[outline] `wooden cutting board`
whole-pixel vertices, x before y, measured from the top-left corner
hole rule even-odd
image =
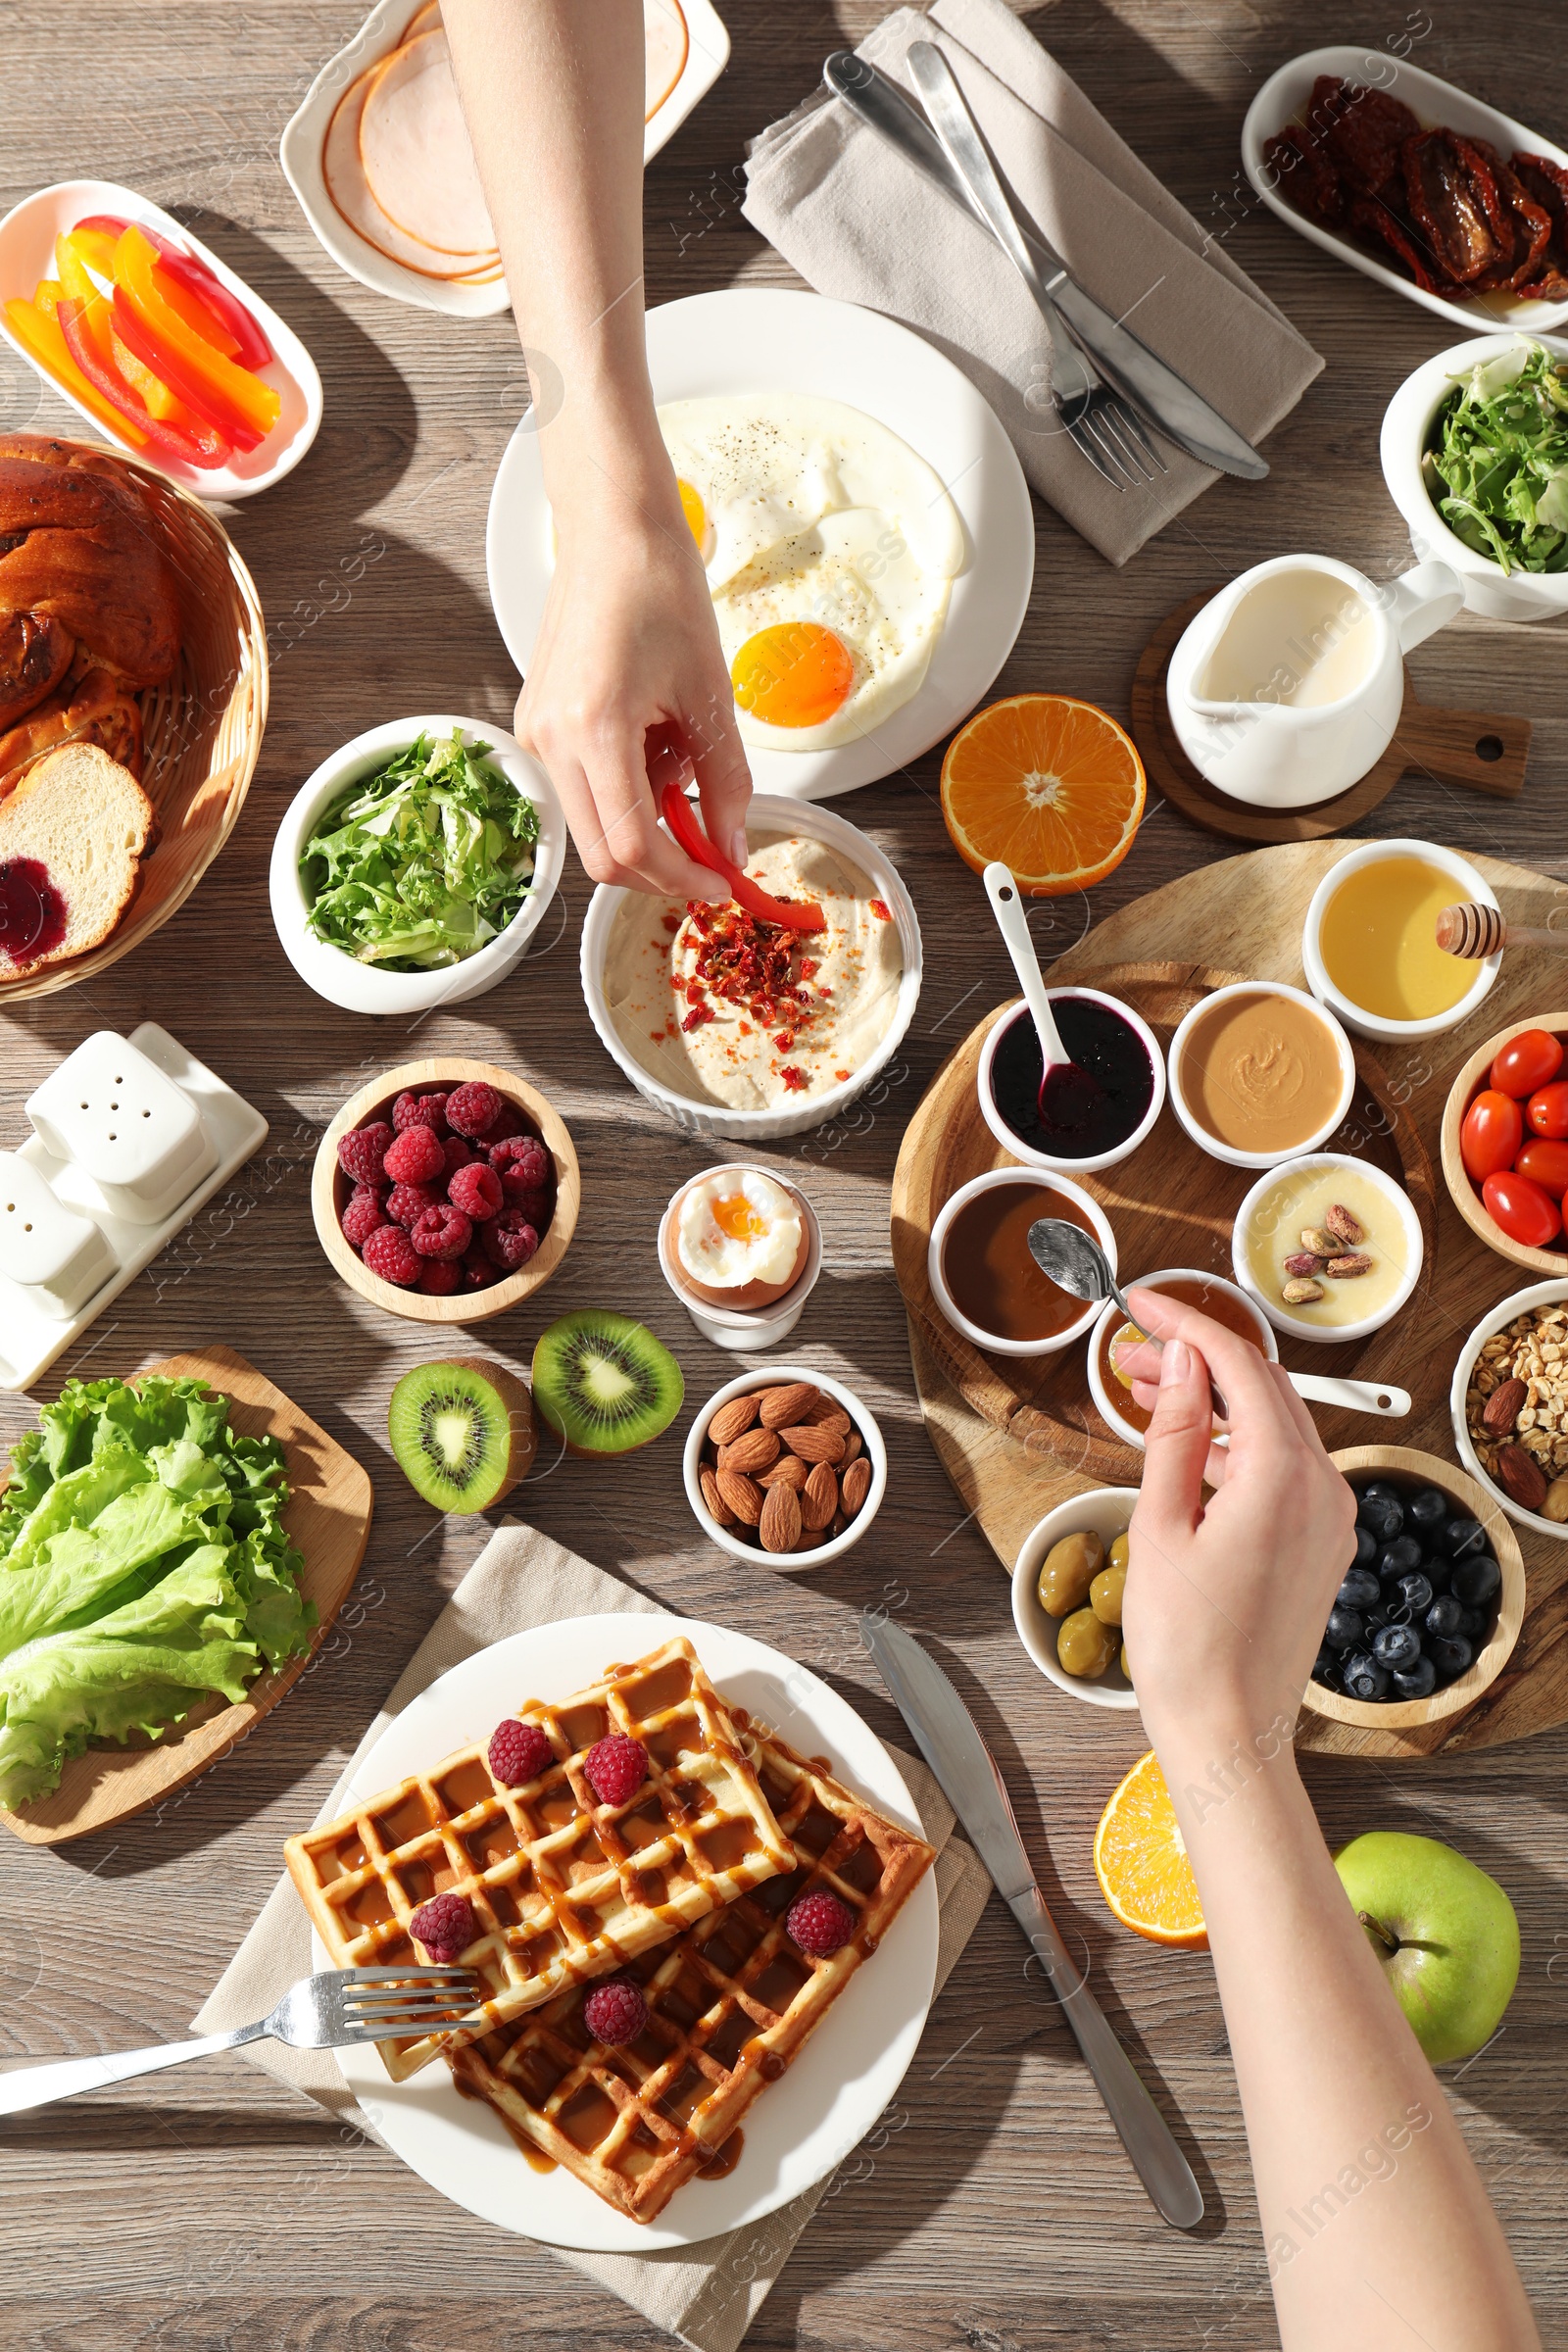
[[[928,1433],[948,1474],[1009,1575],[1027,1531],[1056,1503],[1102,1484],[1135,1482],[1138,1456],[1112,1441],[1102,1464],[1092,1421],[1066,1445],[1056,1441],[1049,1380],[1032,1396],[1011,1388],[1002,1359],[972,1353],[986,1381],[969,1378],[959,1338],[927,1312],[922,1230],[935,1165],[962,1165],[974,1084],[961,1065],[977,1048],[973,1037],[958,1047],[932,1083],[906,1133],[894,1185],[892,1247],[908,1313],[912,1367]],[[1421,1286],[1406,1314],[1368,1343],[1357,1373],[1398,1381],[1415,1398],[1411,1417],[1396,1424],[1313,1409],[1318,1428],[1332,1448],[1387,1439],[1455,1461],[1446,1386],[1466,1336],[1489,1310],[1523,1286],[1522,1272],[1488,1249],[1459,1216],[1439,1175],[1424,1203],[1409,1172],[1440,1167],[1439,1131],[1449,1083],[1476,1044],[1494,1030],[1562,1001],[1563,959],[1540,949],[1511,949],[1483,1007],[1461,1028],[1416,1045],[1358,1050],[1358,1062],[1390,1126],[1380,1149],[1395,1151],[1427,1227],[1428,1253]],[[1049,969],[1053,986],[1119,965],[1211,966],[1304,987],[1298,944],[1307,905],[1320,879],[1354,844],[1327,840],[1269,847],[1194,872],[1109,916]],[[1404,1734],[1361,1730],[1303,1713],[1298,1743],[1313,1750],[1396,1757],[1517,1740],[1568,1718],[1568,1546],[1519,1528],[1528,1581],[1522,1637],[1503,1674],[1466,1715]],[[1491,858],[1474,857],[1510,921],[1543,926],[1568,891],[1549,877]],[[1097,1181],[1128,1185],[1179,1131],[1169,1108],[1136,1158]],[[1298,1360],[1319,1369],[1348,1369],[1338,1349],[1312,1349]],[[1229,1264],[1213,1252],[1214,1219],[1202,1226],[1207,1254],[1165,1262]],[[996,1150],[977,1166],[1007,1163]],[[1232,1173],[1212,1162],[1216,1184]]]
[[[308,1652],[258,1678],[241,1701],[229,1705],[217,1693],[160,1741],[95,1746],[66,1765],[58,1789],[14,1813],[0,1807],[0,1822],[23,1841],[43,1844],[63,1842],[110,1826],[162,1801],[226,1752],[275,1705],[310,1663],[345,1601],[367,1548],[374,1494],[368,1475],[340,1446],[241,1355],[222,1346],[150,1364],[134,1377],[197,1378],[232,1399],[231,1424],[243,1436],[275,1436],[285,1453],[290,1494],[282,1523],[305,1559],[300,1588],[318,1611]]]

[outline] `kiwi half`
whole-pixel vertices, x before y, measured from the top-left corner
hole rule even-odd
[[[646,1325],[612,1310],[582,1310],[560,1318],[539,1337],[532,1362],[533,1396],[540,1414],[572,1452],[599,1456],[622,1454],[649,1443],[670,1425],[684,1398],[684,1380],[676,1359]]]
[[[441,1511],[459,1514],[478,1513],[492,1506],[525,1475],[537,1449],[537,1432],[527,1384],[499,1364],[478,1359],[457,1359],[420,1365],[403,1376],[394,1389],[389,1405],[388,1436],[395,1458],[417,1494]]]

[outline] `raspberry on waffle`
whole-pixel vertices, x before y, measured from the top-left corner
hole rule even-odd
[[[931,1848],[771,1736],[753,1740],[760,1784],[793,1847],[793,1865],[659,1948],[646,1950],[621,1972],[641,1988],[649,2021],[633,2041],[613,2047],[594,2038],[582,2016],[591,1985],[575,1985],[547,2004],[446,2053],[459,2087],[493,2104],[513,2131],[633,2220],[652,2221],[678,2188],[714,2160],[760,2093],[782,2073],[853,1976],[868,1959],[933,1859]],[[829,1957],[812,1957],[790,1941],[783,1922],[800,1895],[832,1893],[855,1915],[854,1936]]]
[[[794,1869],[795,1854],[762,1794],[742,1735],[686,1639],[677,1636],[633,1664],[611,1667],[600,1682],[557,1706],[531,1700],[516,1713],[545,1734],[552,1759],[536,1780],[514,1787],[497,1781],[486,1760],[493,1725],[472,1744],[285,1844],[287,1867],[335,1968],[423,1962],[409,1929],[414,1913],[435,1894],[460,1893],[472,1904],[479,1932],[460,1960],[482,1980],[487,2021],[497,2026],[659,1945],[759,1883]],[[601,1803],[583,1772],[587,1752],[612,1732],[638,1739],[649,1753],[648,1777],[623,1804]],[[430,2036],[377,2045],[394,2081],[409,2078],[454,2037]]]

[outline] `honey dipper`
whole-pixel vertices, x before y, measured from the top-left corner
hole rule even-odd
[[[1461,903],[1441,909],[1436,919],[1436,939],[1439,950],[1465,959],[1480,960],[1509,947],[1533,946],[1554,948],[1568,953],[1568,931],[1507,924],[1498,909],[1473,903]]]

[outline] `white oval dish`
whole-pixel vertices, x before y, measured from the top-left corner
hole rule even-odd
[[[424,276],[376,250],[353,229],[334,206],[321,170],[323,144],[334,110],[343,93],[367,67],[398,46],[416,9],[416,0],[379,0],[359,30],[320,70],[280,136],[279,155],[282,170],[318,241],[342,270],[375,292],[446,316],[471,319],[496,315],[508,309],[511,298],[503,276],[488,283],[463,285]],[[680,0],[689,34],[688,54],[680,77],[644,127],[644,163],[660,151],[724,70],[729,54],[729,36],[710,0]],[[519,353],[514,380],[520,395],[524,381]]]
[[[903,956],[903,974],[893,1020],[881,1041],[849,1080],[793,1105],[747,1110],[695,1101],[668,1090],[630,1055],[617,1035],[605,994],[603,974],[612,923],[627,891],[606,883],[596,887],[583,923],[580,953],[581,983],[590,1017],[607,1051],[642,1097],[688,1133],[759,1144],[812,1131],[829,1123],[870,1085],[895,1054],[912,1019],[922,979],[922,945],[915,908],[895,863],[867,835],[828,808],[758,794],[749,805],[747,822],[754,841],[764,833],[801,836],[826,844],[864,874],[895,918]]]
[[[0,221],[0,334],[56,396],[83,419],[90,431],[140,464],[156,469],[202,501],[234,501],[254,496],[279,482],[298,466],[317,436],[323,411],[322,387],[316,365],[298,336],[220,257],[158,205],[120,184],[86,178],[53,184],[21,201]],[[38,280],[54,276],[54,238],[94,214],[108,214],[153,229],[205,264],[224,287],[245,305],[265,333],[274,356],[258,377],[279,393],[283,405],[278,422],[254,452],[236,454],[231,464],[208,471],[118,435],[36,362],[11,328],[2,306],[11,299],[30,300]]]
[[[1347,1114],[1353,1094],[1356,1074],[1353,1050],[1335,1011],[1307,993],[1282,983],[1250,980],[1225,985],[1206,994],[1179,1023],[1168,1049],[1169,1097],[1175,1115],[1187,1134],[1206,1154],[1226,1164],[1247,1169],[1264,1169],[1279,1163],[1279,1152],[1246,1152],[1213,1137],[1191,1110],[1183,1094],[1179,1076],[1181,1054],[1194,1026],[1218,1003],[1246,996],[1283,997],[1306,1007],[1328,1027],[1336,1042],[1343,1073],[1342,1091],[1334,1115],[1315,1132],[1302,1138],[1292,1156],[1317,1149],[1333,1135]]]
[[[1154,1034],[1133,1007],[1120,999],[1096,989],[1068,983],[1047,990],[1048,1001],[1067,997],[1087,999],[1112,1010],[1132,1028],[1149,1054],[1152,1078],[1151,1102],[1144,1118],[1125,1142],[1104,1153],[1077,1158],[1051,1157],[1030,1146],[1007,1125],[995,1102],[991,1080],[993,1063],[1004,1032],[1014,1020],[1032,1017],[1021,1003],[1001,1010],[983,1044],[976,1076],[978,1105],[986,1124],[1002,1147],[1026,1166],[1071,1175],[1098,1172],[1126,1160],[1139,1149],[1155,1125],[1167,1094],[1164,1060]]]
[[[1516,330],[1451,346],[1422,364],[1398,387],[1385,413],[1380,433],[1380,456],[1386,485],[1408,529],[1412,548],[1420,560],[1438,559],[1451,566],[1463,583],[1466,609],[1487,616],[1524,622],[1554,618],[1568,612],[1568,573],[1504,572],[1496,563],[1468,546],[1446,524],[1432,495],[1423,462],[1438,412],[1453,388],[1455,377],[1510,349],[1520,338]],[[1568,338],[1531,332],[1530,338],[1568,360]]]
[[[279,941],[295,972],[320,997],[344,1009],[372,1015],[403,1014],[462,1003],[494,987],[523,956],[558,888],[564,863],[566,834],[564,814],[544,768],[504,730],[467,718],[438,714],[390,721],[351,739],[319,764],[285,810],[274,839],[270,865],[270,906]],[[300,874],[300,858],[316,820],[337,795],[424,733],[435,740],[460,730],[468,743],[487,742],[489,759],[538,809],[539,824],[533,891],[505,931],[466,960],[426,972],[392,972],[359,960],[318,937],[307,926],[309,906]]]
[[[813,752],[748,746],[750,771],[759,790],[805,800],[824,799],[897,773],[941,741],[982,702],[1018,636],[1033,589],[1035,543],[1031,495],[1011,440],[976,386],[930,342],[878,313],[796,289],[740,287],[684,298],[653,310],[645,320],[649,366],[657,402],[764,391],[817,394],[861,409],[906,442],[946,483],[966,534],[966,553],[925,678],[915,694],[858,741]],[[519,672],[527,671],[554,570],[553,525],[531,418],[524,417],[502,456],[487,515],[486,565],[491,602],[507,648]]]
[[[1099,1310],[1086,1349],[1090,1388],[1099,1411],[1118,1436],[1141,1451],[1146,1450],[1146,1434],[1126,1418],[1102,1376],[1099,1358],[1102,1329],[1110,1322],[1124,1320],[1116,1300],[1110,1299]],[[1122,1285],[1124,1293],[1139,1287],[1159,1289],[1162,1283],[1183,1278],[1208,1285],[1238,1300],[1253,1318],[1268,1361],[1278,1362],[1278,1345],[1275,1335],[1256,1298],[1235,1283],[1212,1272],[1195,1268],[1161,1268],[1149,1277],[1140,1277]],[[1214,1443],[1226,1445],[1229,1437],[1219,1436]]]
[[[1335,863],[1314,891],[1303,925],[1300,956],[1311,994],[1348,1028],[1369,1038],[1397,1043],[1439,1035],[1459,1027],[1477,1010],[1494,983],[1501,964],[1501,951],[1478,963],[1476,979],[1463,998],[1446,1012],[1426,1019],[1403,1021],[1381,1016],[1356,1005],[1330,978],[1320,949],[1321,924],[1327,905],[1349,873],[1396,857],[1415,858],[1454,877],[1456,902],[1465,899],[1500,911],[1497,900],[1480,872],[1460,855],[1441,846],[1409,839],[1386,839],[1360,843]]]
[[[536,2174],[490,2108],[460,2096],[447,2067],[438,2060],[403,2083],[392,2082],[373,2044],[334,2052],[342,2076],[377,2132],[410,2169],[454,2202],[496,2226],[547,2244],[636,2254],[689,2246],[761,2219],[829,2175],[863,2137],[896,2093],[917,2046],[933,1995],[940,1922],[935,1878],[928,1870],[891,1927],[873,1962],[858,1971],[781,2079],[759,2097],[745,2118],[746,2142],[735,2170],[719,2180],[692,2182],[650,2224],[621,2216],[564,2169]],[[600,1676],[609,1662],[635,1656],[675,1634],[689,1637],[722,1694],[805,1754],[827,1753],[833,1772],[916,1835],[921,1823],[893,1754],[835,1691],[789,1656],[725,1627],[664,1614],[618,1611],[556,1621],[507,1638],[451,1667],[387,1725],[359,1765],[349,1794],[372,1794],[436,1760],[514,1711],[525,1695],[562,1699]],[[331,1964],[313,1936],[315,1966]]]
[[[822,1268],[821,1229],[814,1208],[800,1189],[772,1169],[740,1162],[719,1163],[683,1182],[669,1200],[661,1221],[657,1245],[660,1267],[666,1283],[704,1338],[714,1346],[736,1353],[761,1351],[780,1344],[797,1326]],[[808,1244],[806,1266],[787,1292],[770,1305],[745,1310],[725,1308],[697,1298],[681,1284],[669,1266],[666,1249],[670,1224],[678,1204],[692,1185],[716,1174],[756,1173],[782,1187],[799,1205]]]
[[[1233,1224],[1232,1257],[1237,1282],[1278,1332],[1330,1347],[1360,1339],[1382,1328],[1400,1313],[1417,1287],[1424,1259],[1424,1239],[1419,1217],[1403,1189],[1373,1163],[1345,1153],[1302,1153],[1280,1162],[1258,1179],[1238,1207]],[[1253,1281],[1247,1259],[1246,1241],[1254,1215],[1267,1190],[1278,1180],[1295,1172],[1336,1168],[1352,1168],[1385,1195],[1400,1220],[1406,1243],[1406,1264],[1402,1280],[1390,1301],[1378,1313],[1333,1327],[1316,1326],[1294,1315],[1284,1303],[1270,1299]]]
[[[1537,132],[1446,80],[1382,49],[1337,44],[1306,51],[1287,61],[1261,86],[1247,111],[1241,140],[1243,164],[1250,182],[1266,206],[1299,234],[1363,274],[1463,329],[1472,319],[1474,334],[1494,333],[1500,323],[1532,332],[1568,322],[1568,303],[1521,302],[1505,295],[1481,296],[1462,304],[1423,290],[1370,254],[1297,211],[1278,190],[1264,160],[1265,142],[1304,112],[1317,76],[1328,74],[1373,87],[1407,104],[1424,126],[1444,125],[1494,144],[1505,159],[1520,150],[1544,156],[1568,169],[1568,153]]]
[[[1137,1488],[1104,1488],[1069,1498],[1041,1519],[1023,1540],[1012,1575],[1012,1614],[1019,1638],[1038,1670],[1069,1696],[1098,1707],[1136,1712],[1138,1703],[1134,1690],[1115,1663],[1099,1682],[1066,1674],[1056,1653],[1056,1633],[1061,1621],[1049,1615],[1038,1598],[1038,1573],[1053,1545],[1070,1534],[1089,1531],[1100,1535],[1107,1549],[1114,1537],[1127,1529],[1140,1495]]]
[[[826,1374],[804,1364],[787,1364],[743,1373],[713,1394],[701,1408],[687,1434],[683,1453],[683,1474],[687,1496],[697,1520],[710,1540],[739,1562],[787,1574],[816,1569],[840,1557],[858,1543],[877,1514],[886,1494],[888,1470],[885,1443],[874,1417],[854,1392]],[[713,1519],[703,1495],[699,1475],[703,1445],[711,1416],[732,1397],[799,1381],[812,1384],[847,1412],[861,1436],[865,1457],[872,1466],[872,1480],[862,1506],[837,1537],[809,1549],[780,1554],[741,1543]]]
[[[1450,1385],[1449,1409],[1456,1449],[1464,1469],[1514,1523],[1558,1542],[1568,1542],[1568,1523],[1558,1523],[1522,1507],[1484,1469],[1469,1434],[1465,1405],[1470,1377],[1485,1342],[1517,1317],[1537,1307],[1568,1300],[1568,1280],[1558,1279],[1527,1287],[1507,1297],[1474,1327],[1458,1356]]]
[[[1089,1215],[1094,1232],[1106,1255],[1113,1275],[1118,1271],[1115,1236],[1097,1200],[1062,1173],[1018,1166],[988,1171],[959,1188],[940,1210],[929,1239],[927,1270],[930,1287],[945,1318],[976,1346],[996,1353],[1018,1357],[1036,1357],[1058,1352],[1083,1335],[1100,1312],[1100,1301],[1086,1301],[1081,1314],[1061,1332],[1043,1342],[1013,1341],[990,1334],[968,1320],[959,1310],[949,1288],[942,1262],[947,1237],[959,1210],[982,1192],[1006,1184],[1031,1185],[1068,1197]],[[1041,1214],[1048,1213],[1043,1200]]]

